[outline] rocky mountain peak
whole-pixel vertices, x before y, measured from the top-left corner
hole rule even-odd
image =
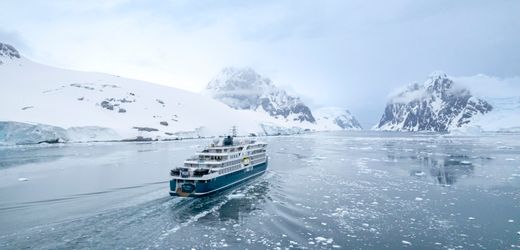
[[[11,45],[4,43],[0,42],[0,58],[17,59],[21,57],[18,51]]]
[[[448,78],[447,74],[445,72],[441,71],[434,71],[431,73],[430,74],[428,78],[431,79],[443,79]]]
[[[428,93],[435,93],[440,94],[445,93],[449,90],[453,88],[453,81],[448,77],[446,73],[438,71],[434,71],[436,72],[432,73],[424,84],[425,87]],[[461,90],[463,89],[458,89]]]

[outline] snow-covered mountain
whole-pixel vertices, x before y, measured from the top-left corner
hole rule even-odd
[[[214,79],[209,82],[203,93],[204,94],[222,102],[232,108],[239,110],[251,110],[260,113],[265,113],[277,119],[291,123],[295,126],[305,125],[309,128],[319,131],[327,130],[360,130],[361,126],[351,113],[346,109],[334,107],[321,108],[313,111],[298,97],[289,95],[286,91],[274,85],[271,80],[259,74],[250,68],[241,68],[227,67],[222,70]]]
[[[212,97],[222,102],[235,109],[242,110],[251,110],[264,112],[275,118],[291,121],[314,123],[315,119],[309,107],[302,102],[299,98],[287,94],[286,91],[273,85],[271,80],[260,75],[250,68],[237,68],[229,67],[224,69],[212,80],[208,84],[203,93]]]
[[[151,139],[168,139],[203,136],[221,135],[227,133],[232,126],[237,125],[240,134],[282,132],[292,133],[314,128],[298,122],[287,122],[276,119],[267,114],[246,110],[236,110],[209,97],[173,88],[107,74],[60,69],[35,63],[21,56],[15,48],[9,45],[0,43],[0,107],[0,143],[26,143],[46,141],[82,141],[113,140],[138,138]]]
[[[402,131],[438,131],[442,132],[461,127],[475,121],[478,117],[490,112],[493,108],[488,102],[472,95],[469,90],[458,85],[444,73],[440,72],[435,72],[422,84],[414,84],[409,86],[403,91],[392,98],[387,105],[380,121],[373,129],[379,130]]]
[[[360,124],[356,119],[348,110],[335,107],[325,107],[314,110],[314,114],[316,121],[319,126],[321,130],[360,130],[363,128]]]

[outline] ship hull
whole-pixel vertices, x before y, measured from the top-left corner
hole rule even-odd
[[[248,169],[244,169],[223,175],[217,177],[208,182],[195,181],[195,183],[186,183],[181,185],[177,185],[177,179],[172,179],[170,182],[170,196],[195,197],[200,197],[204,196],[225,190],[239,184],[256,177],[262,175],[266,171],[267,167],[267,161],[253,166]]]

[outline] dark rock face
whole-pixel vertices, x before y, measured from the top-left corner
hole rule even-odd
[[[114,110],[114,105],[109,102],[110,101],[105,100],[103,101],[102,101],[100,105],[102,106],[100,107],[102,107],[109,110]]]
[[[159,131],[159,130],[155,128],[145,127],[133,127],[133,129],[135,129],[139,131],[150,132]]]
[[[263,77],[250,68],[241,69],[233,68],[225,68],[219,75],[210,82],[206,88],[206,93],[235,109],[263,110],[273,117],[280,118],[291,119],[295,121],[304,122],[304,121],[314,123],[315,119],[311,111],[298,97],[290,96],[283,90],[273,85],[270,79]]]
[[[126,103],[131,103],[135,102],[135,100],[131,100],[124,98],[120,99],[110,98],[105,98],[100,104],[101,107],[105,109],[113,111],[117,110],[119,114],[120,113],[126,113],[127,111],[127,109],[122,107],[121,106]]]
[[[3,57],[5,57],[11,59],[17,59],[21,58],[21,57],[18,51],[12,46],[8,44],[2,43],[0,41],[0,58]]]
[[[78,83],[74,83],[69,85],[73,87],[88,89],[89,90],[95,90],[95,88],[94,88],[91,86],[89,86],[93,84],[85,83],[86,84]]]
[[[314,123],[315,119],[309,107],[302,103],[297,103],[293,105],[282,107],[276,107],[276,101],[269,97],[260,98],[261,107],[273,117],[277,117],[281,116],[285,118],[292,114],[296,115],[293,120],[302,122],[306,121]],[[295,98],[290,101],[299,101],[299,99]]]
[[[475,115],[484,114],[492,110],[492,106],[484,100],[472,96],[469,90],[455,86],[453,81],[447,77],[445,73],[436,73],[431,76],[423,85],[415,84],[411,86],[405,91],[399,94],[388,103],[379,124],[376,125],[376,129],[381,130],[408,131],[428,131],[445,132],[452,128],[459,127],[470,122]]]

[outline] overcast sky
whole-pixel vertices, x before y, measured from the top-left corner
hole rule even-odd
[[[520,1],[439,0],[433,1],[409,0],[385,1],[242,1],[143,1],[111,0],[77,1],[56,0],[50,1],[1,0],[0,5],[0,41],[11,43],[27,57],[38,62],[65,68],[103,72],[150,81],[192,91],[200,91],[219,70],[226,66],[247,66],[272,79],[275,83],[301,95],[314,106],[333,105],[350,109],[366,128],[375,124],[381,116],[389,93],[400,86],[415,82],[423,82],[432,71],[440,70],[455,76],[489,75],[501,79],[518,79],[520,72]]]

